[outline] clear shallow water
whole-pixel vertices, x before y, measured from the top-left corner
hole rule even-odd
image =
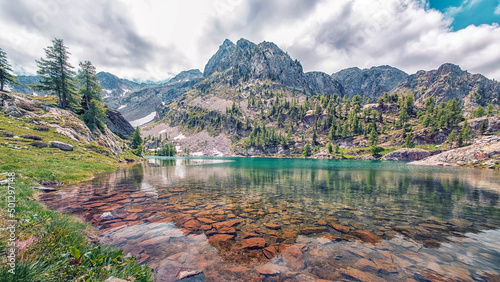
[[[495,281],[500,279],[500,177],[499,171],[410,166],[395,162],[234,158],[162,158],[155,159],[107,174],[100,175],[92,181],[64,189],[56,194],[45,194],[43,200],[51,207],[80,216],[99,227],[104,242],[117,245],[157,270],[158,281],[172,281],[190,275],[210,281],[260,280],[279,281],[312,281],[319,279],[338,281],[396,281],[410,278],[420,281],[446,279],[469,281]]]

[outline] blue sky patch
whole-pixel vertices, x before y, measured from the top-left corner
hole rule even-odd
[[[429,9],[439,10],[449,18],[454,19],[450,27],[454,30],[460,30],[472,24],[477,26],[483,24],[498,24],[500,21],[500,0],[449,0],[445,1],[441,0],[428,0],[425,6]]]

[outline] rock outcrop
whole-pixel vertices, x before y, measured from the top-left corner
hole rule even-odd
[[[381,160],[398,161],[414,161],[423,159],[428,157],[432,155],[432,153],[423,149],[417,148],[403,148],[396,151],[390,153],[382,157]]]
[[[104,132],[98,131],[91,131],[86,125],[74,112],[51,105],[46,104],[33,99],[28,95],[16,93],[10,93],[0,92],[0,110],[4,111],[8,110],[16,115],[10,114],[15,118],[29,118],[31,122],[37,125],[51,128],[58,133],[67,137],[76,142],[81,142],[88,143],[95,141],[101,145],[109,149],[112,153],[116,155],[123,152],[122,145],[120,141],[110,130],[106,125]],[[71,150],[66,146],[58,146],[63,150]]]
[[[117,111],[112,110],[107,108],[106,112],[106,116],[105,121],[106,125],[112,132],[120,137],[120,138],[125,139],[130,139],[132,134],[134,131],[134,129],[126,119]]]
[[[419,161],[412,162],[409,164],[420,165],[427,165],[450,166],[484,164],[482,165],[492,166],[500,162],[500,137],[496,136],[487,136],[477,140],[473,144],[465,147],[453,149],[424,159]]]

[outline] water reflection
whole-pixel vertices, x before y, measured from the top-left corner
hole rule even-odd
[[[62,193],[44,195],[44,201],[55,208],[76,214],[98,226],[105,241],[116,244],[159,271],[159,277],[168,273],[202,275],[208,280],[233,279],[258,280],[270,278],[277,280],[351,279],[363,281],[413,279],[419,280],[449,278],[457,280],[496,279],[499,274],[500,248],[493,241],[500,236],[499,179],[498,171],[415,167],[399,163],[371,162],[264,159],[219,159],[161,158],[99,176],[92,181],[68,188]]]

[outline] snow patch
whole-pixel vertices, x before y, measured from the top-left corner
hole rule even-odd
[[[160,134],[164,133],[168,130],[164,129],[166,130],[162,130],[158,133]]]
[[[182,134],[181,134],[179,135],[173,139],[176,140],[181,140],[187,137]]]
[[[148,115],[142,118],[132,121],[130,121],[130,124],[134,127],[142,125],[147,123],[153,120],[156,116],[156,111],[153,111]]]
[[[117,110],[120,110],[128,106],[126,105],[120,105]]]

